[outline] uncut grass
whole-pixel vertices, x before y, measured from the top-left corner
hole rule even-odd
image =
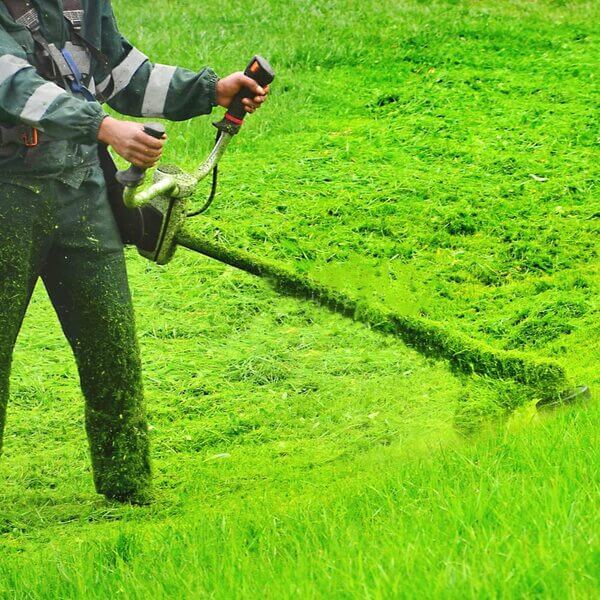
[[[592,598],[597,591],[597,544],[598,516],[594,505],[599,491],[593,467],[598,462],[597,437],[598,404],[575,411],[563,411],[557,416],[516,423],[513,430],[483,436],[474,444],[409,452],[397,445],[384,454],[373,450],[356,461],[352,471],[337,471],[329,481],[327,497],[313,496],[298,506],[296,493],[302,489],[302,479],[287,480],[287,492],[268,486],[250,492],[241,501],[190,510],[185,522],[165,519],[151,528],[127,521],[90,538],[79,537],[67,552],[62,547],[64,531],[38,556],[12,557],[0,564],[0,591],[9,590],[17,597],[70,597],[101,598],[123,593],[132,598],[210,595],[218,598],[237,597],[531,597]],[[41,563],[45,568],[43,576],[37,568]]]
[[[592,597],[598,548],[593,500],[597,490],[597,409],[568,411],[531,429],[535,415],[527,401],[510,423],[511,433],[462,442],[455,425],[465,398],[482,413],[499,407],[476,402],[489,392],[488,382],[461,382],[442,365],[426,359],[397,343],[307,304],[279,299],[260,282],[182,251],[172,265],[162,270],[129,255],[143,353],[159,493],[157,506],[139,511],[106,504],[93,493],[82,426],[82,405],[70,356],[43,293],[37,293],[17,350],[4,458],[0,462],[0,593],[7,597],[173,596],[194,593],[270,595],[405,596],[513,596]],[[259,48],[280,72],[269,105],[247,124],[223,163],[221,192],[213,210],[194,227],[220,240],[292,266],[340,289],[358,291],[408,315],[423,315],[499,348],[522,350],[558,360],[577,382],[598,384],[598,213],[594,69],[598,54],[594,3],[423,3],[267,2],[237,11],[233,7],[187,1],[172,5],[114,2],[124,31],[157,61],[213,65],[222,73],[239,68]],[[169,125],[167,160],[192,168],[214,138],[206,121]]]

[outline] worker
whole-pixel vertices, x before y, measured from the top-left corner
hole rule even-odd
[[[140,123],[108,117],[103,104],[124,115],[179,121],[210,113],[215,106],[228,107],[237,93],[246,88],[252,93],[244,101],[246,112],[254,112],[265,101],[268,91],[239,71],[221,79],[208,67],[198,72],[154,63],[120,34],[110,0],[0,0],[0,449],[1,453],[9,391],[9,378],[14,345],[37,280],[42,279],[76,359],[85,403],[85,418],[96,490],[111,500],[139,504],[149,503],[153,497],[147,421],[141,378],[141,365],[121,235],[107,197],[107,184],[98,159],[98,142],[108,145],[121,157],[139,167],[150,168],[159,161],[166,140],[148,136]]]

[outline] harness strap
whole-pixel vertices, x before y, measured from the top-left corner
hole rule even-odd
[[[85,15],[82,2],[81,0],[63,0],[63,14],[65,18],[72,26],[74,30],[78,33],[82,31],[84,23],[84,17]]]
[[[39,17],[37,12],[30,0],[4,0],[5,5],[16,23],[27,28],[40,51],[35,55],[39,74],[45,78],[53,81],[64,87],[70,87],[73,92],[82,94],[87,101],[95,101],[94,96],[85,88],[81,72],[71,54],[67,50],[66,55],[53,44],[48,42],[41,32]],[[6,126],[0,125],[0,145],[4,147],[18,145],[23,145],[31,150],[37,147],[40,141],[40,135],[36,128],[24,126]],[[63,0],[64,17],[67,21],[72,38],[77,34],[79,39],[83,39],[79,34],[83,26],[84,14],[81,0]],[[89,44],[80,42],[83,47],[89,48]]]
[[[106,70],[110,73],[110,65],[108,57],[97,48],[86,40],[77,29],[73,26],[71,21],[65,17],[71,32],[72,36],[74,42],[78,42],[78,45],[85,47],[96,61]]]
[[[82,94],[86,100],[92,102],[97,99],[101,102],[106,100],[105,94],[92,94],[84,83],[84,78],[78,65],[72,54],[69,50],[58,50],[55,44],[48,42],[41,33],[38,14],[29,0],[4,0],[15,21],[26,27],[37,44],[51,60],[54,73],[52,79],[59,79],[75,93]],[[109,70],[108,58],[99,50],[85,39],[82,34],[85,14],[81,0],[63,0],[63,14],[74,45],[82,47],[107,70]],[[106,90],[109,94],[112,90]]]
[[[31,30],[31,28],[37,23],[39,27],[39,21],[37,13],[32,3],[28,0],[3,0],[12,17],[18,24],[22,25]]]
[[[40,24],[37,12],[30,0],[3,0],[14,20],[29,30],[35,41],[51,59],[61,77],[77,76],[71,70],[67,71],[69,63],[64,57],[59,56],[60,52],[53,44],[49,44],[40,31]],[[83,28],[85,15],[82,0],[63,0],[63,13],[72,41],[76,45],[84,47],[105,70],[110,71],[108,57],[92,44],[87,41],[83,35]],[[100,102],[105,98],[99,97]]]
[[[3,0],[14,20],[18,23],[30,29],[40,22],[35,8],[30,0]],[[82,0],[63,0],[63,15],[70,22],[77,31],[81,31],[83,27],[85,14],[83,6]]]
[[[83,34],[84,17],[85,13],[83,7],[82,0],[63,0],[63,14],[69,26],[70,31],[74,40],[79,42],[79,44],[87,48],[95,59],[105,68],[110,71],[108,57],[92,44],[86,40]]]
[[[108,72],[110,72],[110,66],[108,57],[92,44],[87,41],[83,35],[84,13],[82,2],[81,0],[63,0],[63,14],[70,32],[72,41],[86,48],[94,59]],[[102,92],[96,91],[95,96],[84,86],[80,84],[81,92],[88,101],[93,101],[97,100],[102,103],[106,101],[112,93],[112,85],[106,90]],[[77,69],[72,71],[77,81],[80,77],[75,61],[72,61]],[[70,59],[64,56],[68,63]]]
[[[94,102],[96,99],[92,93],[85,86],[83,82],[83,78],[76,63],[71,54],[68,50],[64,49],[61,54],[71,71],[73,78],[70,82],[70,86],[73,92],[82,94],[88,102]]]

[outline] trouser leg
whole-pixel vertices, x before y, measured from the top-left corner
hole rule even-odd
[[[82,388],[86,401],[86,427],[90,445],[95,484],[98,492],[119,500],[138,502],[148,501],[150,494],[151,476],[147,422],[143,397],[140,359],[135,329],[133,312],[122,247],[107,201],[102,175],[95,172],[79,191],[64,189],[61,200],[60,231],[48,258],[42,277],[77,361]]]
[[[0,453],[2,452],[4,431],[9,391],[9,381],[13,350],[39,271],[49,240],[52,228],[47,199],[24,188],[3,184],[0,188]]]

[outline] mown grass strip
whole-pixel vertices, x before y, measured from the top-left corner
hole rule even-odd
[[[558,363],[548,360],[543,360],[517,352],[500,350],[445,327],[439,323],[424,318],[407,316],[356,298],[327,286],[310,277],[296,273],[289,268],[238,249],[230,248],[206,237],[183,230],[177,238],[180,245],[266,280],[280,293],[313,301],[337,313],[367,325],[380,332],[400,337],[404,343],[428,356],[448,360],[453,368],[467,374],[476,374],[501,379],[511,379],[531,387],[544,398],[554,397],[567,387],[567,376],[565,371]]]

